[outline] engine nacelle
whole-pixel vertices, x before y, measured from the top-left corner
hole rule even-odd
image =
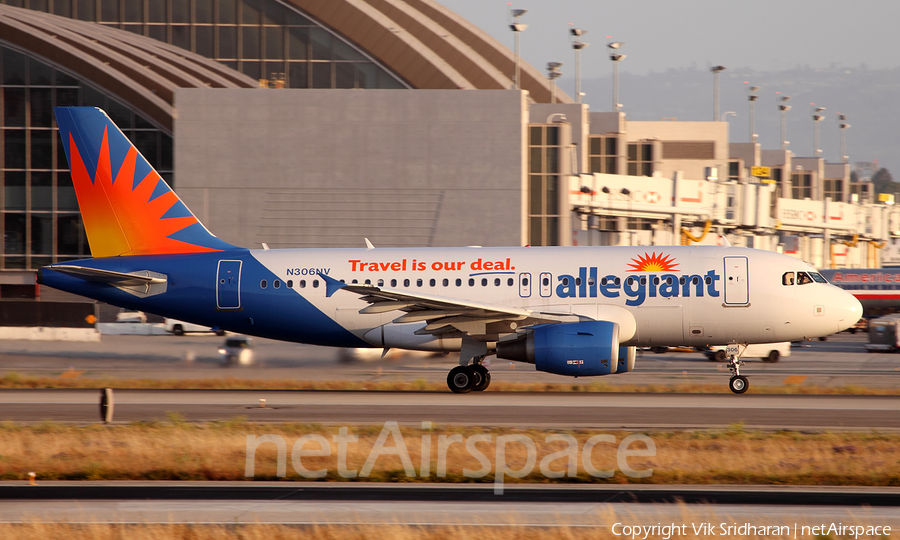
[[[620,347],[619,350],[617,367],[613,374],[625,373],[634,370],[636,355],[636,346],[631,346],[629,347]]]
[[[574,376],[590,376],[605,375],[618,372],[620,351],[625,352],[622,362],[624,371],[634,364],[633,347],[619,347],[619,327],[617,323],[606,321],[586,321],[574,323],[563,323],[536,327],[527,334],[516,339],[497,343],[497,358],[521,361],[535,364],[537,370],[556,374]],[[628,359],[627,349],[632,349],[630,363]]]

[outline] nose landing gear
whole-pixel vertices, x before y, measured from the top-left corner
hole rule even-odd
[[[744,363],[740,358],[739,354],[740,350],[738,347],[728,347],[729,361],[729,369],[732,373],[732,376],[729,381],[729,387],[732,392],[736,394],[742,394],[746,392],[749,387],[748,379],[744,376],[740,375],[740,366]]]

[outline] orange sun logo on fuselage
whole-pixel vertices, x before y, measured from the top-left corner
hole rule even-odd
[[[641,256],[631,259],[634,263],[628,263],[629,272],[662,271],[673,271],[678,270],[678,265],[673,257],[659,253],[654,252],[649,255],[645,253]]]

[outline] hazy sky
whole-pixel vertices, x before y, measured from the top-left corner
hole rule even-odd
[[[620,65],[620,72],[642,74],[689,67],[706,68],[713,65],[766,71],[790,69],[798,65],[817,67],[866,65],[872,68],[892,68],[900,65],[900,48],[896,36],[900,21],[900,0],[762,0],[746,1],[724,0],[620,0],[616,2],[593,0],[515,0],[511,6],[504,0],[436,0],[513,49],[513,36],[508,27],[510,7],[528,9],[521,22],[530,26],[521,36],[522,57],[543,72],[548,61],[561,61],[566,79],[574,75],[574,56],[568,31],[569,23],[589,31],[582,39],[591,45],[582,51],[582,78],[605,76],[611,71],[605,45],[609,40],[626,42],[621,52],[628,56]]]

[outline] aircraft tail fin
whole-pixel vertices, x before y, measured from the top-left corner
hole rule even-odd
[[[207,230],[102,109],[91,107],[55,107],[55,112],[90,247],[93,257],[214,252],[239,249],[219,239]]]

